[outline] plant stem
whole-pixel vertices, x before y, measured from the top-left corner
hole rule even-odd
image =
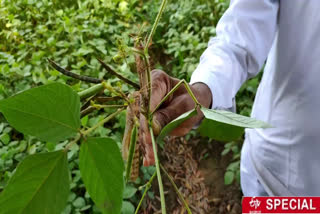
[[[151,127],[149,125],[149,128],[151,136],[152,143],[154,155],[156,168],[158,182],[159,186],[160,198],[161,202],[161,206],[162,214],[166,214],[166,208],[164,194],[163,185],[160,170],[160,166],[157,153],[156,143],[154,137],[153,131]]]
[[[67,144],[64,150],[64,151],[68,151],[72,145],[78,142],[81,138],[81,134],[80,133],[78,134],[77,135],[74,140]]]
[[[121,108],[119,109],[115,112],[108,116],[104,119],[96,124],[92,127],[88,129],[82,133],[83,137],[85,137],[86,136],[97,128],[101,126],[119,114],[125,109],[123,108]]]
[[[100,84],[97,84],[93,86],[78,93],[78,94],[80,97],[80,99],[84,99],[89,97],[105,89],[104,84],[102,83],[98,83]]]
[[[150,66],[148,49],[153,36],[156,30],[163,12],[164,11],[167,0],[162,0],[159,11],[155,20],[152,27],[148,37],[147,40],[146,44],[144,46],[144,57],[147,69],[147,83],[146,85],[148,89],[148,99],[147,114],[149,118],[150,109],[151,95],[152,91],[151,84],[151,70]]]
[[[197,106],[200,106],[201,105],[196,98],[191,89],[188,83],[184,80],[183,81],[184,85],[186,89],[188,92],[188,93],[191,97]]]
[[[114,88],[109,84],[105,82],[102,82],[103,87],[109,91],[117,96],[119,96],[123,98],[124,99],[129,103],[129,100],[128,100],[126,95],[121,91]]]
[[[180,80],[167,94],[160,102],[152,112],[151,115],[151,119],[152,117],[152,116],[155,112],[163,103],[165,101],[169,98],[169,96],[173,94],[181,85],[181,84],[185,84],[184,85],[188,93],[195,103],[196,105],[200,105],[200,104],[197,100],[188,84],[184,79],[182,80]]]
[[[92,107],[95,107],[93,108],[100,110],[98,109],[107,108],[118,108],[127,107],[127,105],[107,105],[93,104]]]
[[[136,142],[138,137],[137,125],[135,124],[132,131],[130,139],[129,152],[127,164],[126,169],[126,177],[125,175],[126,181],[129,181],[130,177],[131,170],[132,166],[132,163],[134,156],[136,146]]]
[[[91,106],[90,106],[85,109],[81,111],[80,116],[81,118],[91,113],[96,110],[99,110],[103,108],[118,108],[127,107],[127,105],[103,105],[95,104]]]
[[[174,188],[179,198],[184,205],[186,209],[188,214],[192,214],[192,213],[189,207],[187,202],[185,200],[183,196],[176,185],[173,179],[161,164],[160,165],[160,166],[162,170],[166,175]]]
[[[145,197],[147,192],[150,188],[153,181],[157,173],[156,170],[148,182],[145,186],[146,186],[143,194],[141,199],[140,200],[135,212],[135,214],[137,214],[141,206],[142,202]]]
[[[162,2],[158,13],[156,18],[149,35],[147,41],[145,45],[145,53],[149,53],[148,52],[148,48],[152,38],[154,34],[160,20],[162,14],[164,10],[165,6],[167,2],[167,0],[162,0]],[[149,54],[145,54],[147,55]]]

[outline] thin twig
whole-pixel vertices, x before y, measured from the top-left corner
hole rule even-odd
[[[93,104],[95,105],[90,106],[85,109],[81,111],[81,118],[87,115],[88,114],[92,113],[93,111],[102,109],[107,108],[118,108],[127,107],[127,105],[105,105]]]
[[[126,167],[126,175],[125,177],[126,181],[129,181],[130,177],[129,179],[130,176],[132,165],[133,160],[135,151],[136,149],[136,144],[138,136],[138,134],[137,125],[135,124],[132,131],[130,138],[129,152],[128,159]]]
[[[188,93],[193,100],[195,104],[196,105],[200,106],[200,104],[193,93],[187,82],[183,79],[184,80],[180,80],[166,95],[159,103],[151,113],[151,117],[155,112],[157,109],[158,111],[158,109],[169,97],[170,96],[171,96],[183,83]]]
[[[103,103],[111,101],[115,101],[123,99],[122,98],[121,96],[107,97],[102,96],[98,96],[93,99],[98,102]]]
[[[89,107],[93,98],[95,97],[95,95],[90,97],[82,104],[81,108],[81,112],[82,111]]]
[[[138,214],[138,212],[140,208],[144,198],[145,198],[147,192],[150,188],[153,181],[157,173],[156,170],[148,182],[145,186],[146,186],[143,194],[141,199],[140,200],[135,212],[135,214]]]
[[[85,109],[81,111],[80,116],[81,118],[91,113],[96,110],[96,108],[92,106],[90,106]]]
[[[80,133],[78,134],[77,135],[73,141],[72,141],[68,144],[66,146],[64,150],[64,151],[68,151],[71,147],[72,145],[78,142],[81,138],[82,137]]]
[[[101,60],[97,58],[97,59],[105,70],[115,76],[122,80],[128,84],[132,86],[136,89],[138,89],[141,87],[136,83],[135,83],[132,81],[123,76],[115,71],[109,66],[106,64]]]
[[[83,76],[69,71],[61,67],[56,63],[53,60],[49,59],[48,60],[52,67],[61,73],[65,75],[73,78],[76,79],[87,82],[94,83],[101,83],[102,81],[102,80],[95,78],[87,76]]]
[[[149,35],[147,41],[145,45],[145,51],[147,51],[150,43],[152,39],[153,35],[154,34],[161,17],[164,10],[165,6],[167,2],[167,0],[163,0],[161,4],[160,8],[155,21],[153,25]]]
[[[88,129],[82,133],[83,137],[87,136],[90,133],[97,128],[103,125],[110,120],[119,114],[125,109],[123,108],[121,108],[119,109],[115,112],[108,116],[104,119],[96,124],[92,127]]]
[[[157,175],[158,182],[159,186],[159,190],[161,202],[161,206],[162,214],[166,214],[166,208],[164,194],[163,185],[160,170],[160,165],[157,153],[156,143],[154,137],[153,130],[150,126],[149,128],[151,136],[152,143],[154,155],[155,162]]]
[[[173,179],[170,175],[160,163],[160,166],[162,170],[166,175],[174,188],[179,198],[184,205],[188,213],[188,214],[192,214],[192,213],[189,207],[187,202],[185,200],[183,196],[176,185]]]

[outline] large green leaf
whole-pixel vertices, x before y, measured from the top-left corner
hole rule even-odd
[[[119,148],[116,142],[109,138],[88,138],[87,140],[82,142],[80,152],[80,160],[79,165],[82,178],[88,192],[92,199],[104,214],[119,214],[121,209],[124,185],[124,180],[123,176],[124,166]]]
[[[163,128],[157,138],[157,143],[160,143],[164,138],[165,137],[170,134],[170,132],[174,130],[176,128],[182,123],[186,120],[197,114],[197,110],[193,109],[179,116],[179,117],[172,121]]]
[[[0,100],[0,110],[11,125],[19,131],[23,133],[35,136],[42,140],[54,142],[67,139],[69,137],[73,136],[78,130],[80,126],[80,98],[69,86],[59,83],[53,83],[24,91],[4,100]]]
[[[207,136],[216,140],[225,141],[230,141],[238,139],[243,133],[245,128],[267,128],[271,127],[267,123],[251,118],[236,114],[228,111],[218,110],[213,110],[202,107],[200,108],[204,115],[204,118],[198,130],[202,136]]]
[[[26,158],[20,163],[5,189],[0,195],[0,214],[60,214],[65,207],[69,193],[69,183],[67,159],[67,153],[61,150],[61,151],[31,155]]]

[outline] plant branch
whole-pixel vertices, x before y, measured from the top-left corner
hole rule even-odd
[[[127,97],[122,91],[118,90],[115,88],[114,88],[109,84],[105,82],[103,82],[102,85],[103,85],[105,89],[109,90],[109,91],[117,96],[119,96],[123,98],[124,99],[129,103],[129,101]]]
[[[184,80],[180,80],[167,94],[159,103],[156,107],[151,113],[151,119],[152,117],[152,116],[158,109],[163,103],[164,102],[182,85],[180,84],[184,84],[185,87],[188,93],[195,103],[196,105],[200,105],[200,104],[193,93],[187,82],[183,79]]]
[[[105,70],[109,73],[110,73],[115,76],[122,80],[136,89],[138,89],[141,87],[138,84],[128,79],[115,71],[109,66],[106,64],[101,60],[97,58],[97,59]]]
[[[92,106],[90,106],[85,109],[81,111],[80,116],[81,118],[91,113],[96,110],[96,108]]]
[[[162,0],[162,2],[158,13],[154,23],[148,37],[147,41],[145,45],[145,53],[148,53],[148,48],[154,34],[160,20],[162,14],[164,10],[165,6],[167,2],[167,0]]]
[[[61,73],[65,75],[73,78],[79,80],[92,83],[101,83],[102,81],[102,80],[95,78],[87,76],[83,76],[69,71],[61,67],[56,63],[52,60],[51,59],[47,59],[53,68]]]
[[[92,127],[88,129],[82,133],[83,137],[87,136],[89,134],[97,128],[103,125],[110,120],[119,114],[125,109],[123,108],[119,108],[118,110],[105,118],[101,121],[96,124]]]
[[[105,105],[93,104],[95,105],[90,106],[83,110],[82,110],[80,114],[81,114],[81,118],[87,115],[88,114],[92,113],[95,110],[99,110],[103,108],[119,108],[128,106],[126,105]]]
[[[148,182],[145,186],[146,186],[143,194],[141,199],[140,200],[135,212],[135,214],[138,214],[138,212],[140,208],[144,198],[145,198],[147,191],[149,190],[154,179],[157,174],[156,170]]]
[[[137,124],[135,124],[132,131],[130,139],[129,152],[128,159],[126,167],[126,175],[125,177],[127,182],[129,179],[130,175],[132,166],[132,162],[133,160],[136,147],[136,144],[138,136]]]
[[[157,153],[156,143],[155,140],[152,128],[150,126],[149,128],[151,136],[152,143],[154,155],[156,168],[158,182],[159,186],[160,198],[161,202],[161,206],[162,214],[166,214],[166,208],[164,194],[163,185],[160,170],[160,165]]]
[[[176,185],[173,179],[170,175],[160,163],[160,166],[162,170],[166,175],[174,188],[179,198],[184,205],[186,209],[188,214],[192,214],[192,213],[189,207],[187,202],[185,200],[183,196]]]
[[[71,147],[72,145],[76,143],[80,140],[82,136],[80,132],[79,135],[78,133],[74,140],[67,144],[64,150],[64,151],[68,151]]]
[[[111,101],[115,101],[120,100],[123,98],[119,96],[110,97],[98,96],[93,99],[98,102],[103,103]]]

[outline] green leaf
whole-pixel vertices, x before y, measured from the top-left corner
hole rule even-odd
[[[81,208],[85,206],[85,201],[82,197],[78,197],[75,201],[73,201],[72,205],[73,203],[74,207],[79,208]]]
[[[11,139],[9,134],[7,133],[5,133],[1,135],[0,138],[0,142],[1,142],[6,145],[10,142]]]
[[[229,141],[236,140],[241,137],[243,133],[245,128],[270,128],[271,126],[264,122],[251,118],[236,114],[228,111],[218,110],[213,110],[202,107],[200,108],[203,113],[205,118],[203,120],[198,130],[199,130],[200,134],[217,140],[224,141]]]
[[[129,199],[134,196],[134,194],[137,192],[137,188],[133,187],[134,186],[127,185],[125,189],[124,188],[123,197],[125,199]]]
[[[224,156],[230,152],[230,148],[227,148],[223,150],[221,154],[223,156]]]
[[[127,201],[123,201],[123,205],[121,210],[121,214],[133,214],[135,211],[135,207],[132,205],[133,204]]]
[[[53,83],[24,91],[4,100],[0,100],[0,110],[11,125],[19,131],[23,133],[35,136],[42,140],[54,142],[64,140],[76,134],[80,126],[80,98],[69,86],[59,83]]]
[[[88,138],[86,141],[82,142],[80,152],[80,163],[79,161],[80,170],[83,181],[90,196],[95,203],[101,210],[104,214],[119,214],[121,209],[123,193],[124,183],[123,174],[124,166],[119,148],[116,142],[109,138]]]
[[[234,172],[230,171],[227,171],[224,176],[224,181],[225,185],[229,185],[233,182],[234,178]]]
[[[9,181],[7,186],[0,195],[0,213],[3,214],[60,214],[65,207],[69,193],[69,180],[67,158],[67,154],[61,150],[60,151],[31,155],[24,159],[18,166],[14,174]]]
[[[156,140],[158,144],[159,143],[166,137],[166,136],[170,134],[170,132],[174,130],[176,128],[182,123],[186,120],[197,114],[197,110],[196,109],[192,109],[192,110],[185,113],[179,116],[179,117],[172,121],[163,128],[158,136]]]

